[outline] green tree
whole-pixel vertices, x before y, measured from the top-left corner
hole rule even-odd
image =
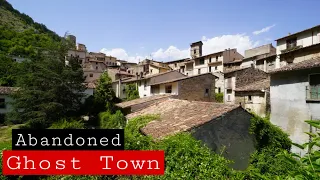
[[[94,98],[97,105],[98,106],[102,109],[106,108],[107,109],[112,111],[113,109],[116,98],[115,97],[115,93],[112,88],[112,81],[110,77],[108,76],[107,72],[104,72],[100,77],[98,81],[98,84],[95,90]]]
[[[67,47],[65,42],[61,42],[59,46],[50,49],[38,48],[36,57],[30,61],[25,61],[21,63],[23,71],[23,75],[18,77],[17,84],[19,90],[11,95],[14,99],[13,105],[14,109],[9,115],[8,122],[15,123],[28,123],[29,126],[35,128],[45,128],[64,117],[68,117],[77,115],[81,102],[85,88],[82,83],[84,82],[83,72],[76,58],[69,59],[69,65],[65,66],[65,58]]]
[[[137,89],[135,84],[133,83],[134,84],[130,84],[126,85],[125,89],[126,91],[126,96],[127,100],[131,100],[139,98],[139,93]]]

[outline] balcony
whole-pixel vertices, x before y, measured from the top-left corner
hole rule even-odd
[[[319,101],[320,103],[320,87],[319,85],[317,86],[307,86],[306,89],[306,100],[309,101]]]
[[[304,46],[301,45],[297,46],[291,46],[283,50],[281,50],[282,55],[283,54],[289,52],[294,51],[303,47]]]

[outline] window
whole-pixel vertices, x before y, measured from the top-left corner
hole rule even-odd
[[[194,54],[196,54],[196,49],[194,49]]]
[[[204,64],[204,59],[203,58],[199,60],[199,64],[202,65]]]
[[[248,97],[248,101],[251,102],[252,100],[252,98],[250,94]]]
[[[175,62],[175,67],[177,67],[177,64]]]
[[[218,61],[218,56],[216,56],[216,61]]]
[[[307,87],[307,99],[316,100],[320,100],[320,74],[310,74],[309,77],[309,87]]]
[[[205,96],[208,96],[209,94],[209,89],[205,89]]]
[[[209,66],[209,72],[211,72],[211,66]]]
[[[5,103],[5,99],[1,98],[0,101],[0,109],[5,109],[6,108]]]
[[[198,74],[202,73],[201,72],[201,69],[198,69]]]
[[[96,66],[98,63],[99,62],[96,62]]]
[[[297,45],[297,38],[292,38],[294,39],[290,39],[286,41],[287,50],[288,49],[298,46]]]
[[[93,77],[93,74],[90,74],[90,77]]]
[[[145,79],[144,84],[144,90],[146,90],[147,86],[147,81]]]
[[[209,59],[209,63],[211,63],[211,56]]]
[[[98,66],[96,66],[96,70],[98,70]]]
[[[216,71],[218,69],[216,65],[215,68]]]
[[[219,87],[218,89],[218,93],[221,93],[221,88]]]
[[[166,85],[165,88],[165,93],[170,93],[171,95],[172,91],[172,85]]]

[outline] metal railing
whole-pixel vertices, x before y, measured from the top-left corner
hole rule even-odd
[[[316,86],[306,86],[306,100],[319,100],[320,102],[320,85]]]

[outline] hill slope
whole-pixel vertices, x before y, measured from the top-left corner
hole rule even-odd
[[[5,29],[9,29],[20,32],[29,29],[33,29],[37,31],[35,32],[48,34],[49,36],[55,40],[59,40],[61,37],[59,36],[54,32],[48,29],[45,25],[35,22],[34,21],[31,17],[23,13],[21,13],[17,10],[12,7],[12,5],[5,0],[0,0],[0,26],[7,28]]]

